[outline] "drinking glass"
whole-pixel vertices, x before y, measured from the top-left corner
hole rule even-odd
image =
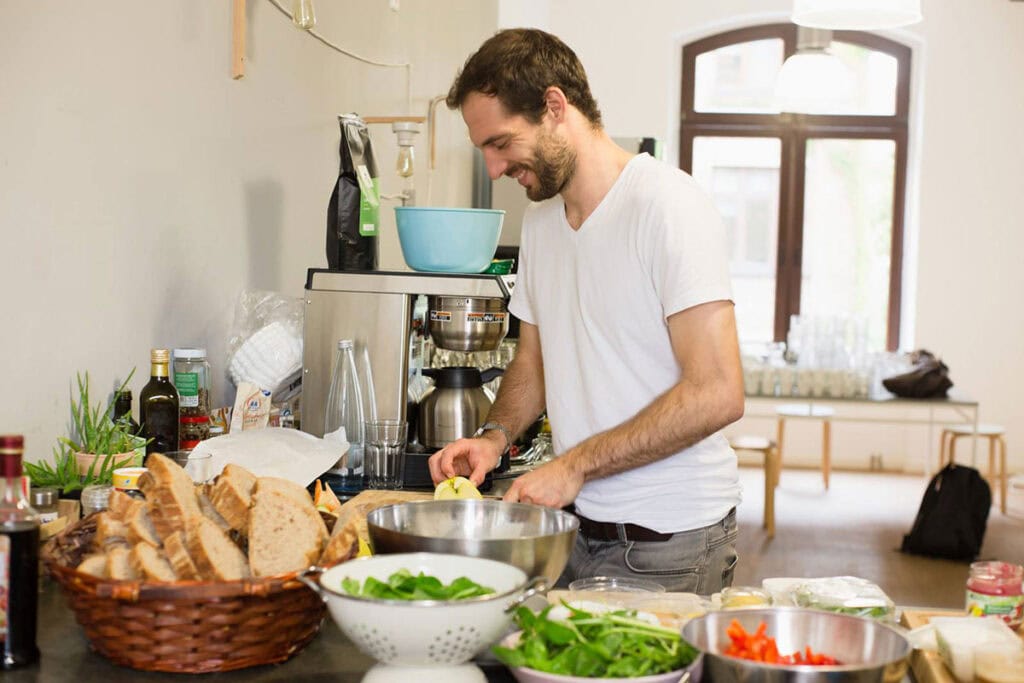
[[[407,439],[407,422],[395,419],[379,419],[365,422],[364,472],[368,489],[382,489],[399,490],[403,488],[406,443]]]
[[[212,454],[195,454],[191,451],[185,450],[168,452],[166,455],[175,461],[191,478],[194,483],[201,484],[208,482],[213,477],[212,468]]]

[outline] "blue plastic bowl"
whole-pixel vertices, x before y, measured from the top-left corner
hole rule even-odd
[[[505,210],[458,208],[411,207],[395,207],[397,229],[404,260],[412,270],[427,272],[480,273],[488,267],[496,252]]]

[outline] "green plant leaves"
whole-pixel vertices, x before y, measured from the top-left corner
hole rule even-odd
[[[438,578],[421,573],[414,575],[406,569],[402,569],[392,574],[385,583],[373,577],[367,577],[361,587],[358,580],[346,577],[342,582],[342,588],[351,595],[392,600],[435,600],[442,601],[459,600],[491,594],[495,592],[492,588],[482,586],[465,577],[459,577],[448,585],[444,585]]]
[[[626,609],[596,615],[563,602],[570,612],[568,619],[558,620],[549,618],[552,605],[535,614],[526,607],[517,608],[514,619],[523,632],[514,648],[496,646],[491,649],[500,661],[511,667],[525,667],[556,674],[596,678],[631,678],[679,670],[690,664],[699,653],[682,640],[678,631],[651,624],[636,618],[635,612]]]

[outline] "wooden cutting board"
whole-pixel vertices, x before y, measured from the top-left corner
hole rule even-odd
[[[910,654],[910,664],[918,683],[959,683],[946,666],[938,652],[930,650],[914,650]],[[932,617],[945,616],[959,617],[965,616],[965,612],[961,610],[941,610],[927,611],[903,610],[901,617],[901,625],[911,629],[926,625]],[[1018,631],[1018,635],[1024,640],[1024,632]]]

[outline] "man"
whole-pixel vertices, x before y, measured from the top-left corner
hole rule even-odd
[[[518,278],[509,310],[522,321],[517,351],[479,437],[455,441],[429,460],[434,482],[461,474],[479,485],[514,439],[547,410],[557,458],[516,479],[503,499],[561,508],[571,505],[581,520],[580,533],[562,581],[597,575],[635,576],[659,581],[669,589],[710,594],[731,583],[735,560],[735,507],[740,498],[735,456],[719,430],[743,415],[743,389],[723,227],[714,207],[689,176],[646,155],[634,155],[616,146],[604,130],[580,60],[559,38],[538,30],[515,29],[498,32],[468,59],[446,98],[449,108],[460,108],[472,141],[482,151],[492,180],[505,175],[517,180],[534,203],[524,216]]]

